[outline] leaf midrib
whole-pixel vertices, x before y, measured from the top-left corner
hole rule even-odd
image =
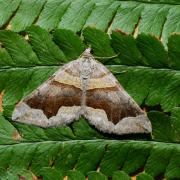
[[[81,144],[88,143],[92,143],[103,142],[105,144],[117,143],[134,143],[138,144],[138,143],[142,145],[143,142],[143,145],[147,144],[154,145],[152,146],[160,144],[165,146],[169,146],[172,145],[177,147],[175,148],[180,148],[180,144],[175,142],[170,142],[172,143],[166,142],[157,141],[137,140],[114,140],[102,139],[98,138],[100,139],[91,139],[77,140],[75,139],[71,140],[55,141],[57,140],[49,141],[51,140],[37,141],[20,142],[15,143],[5,144],[0,144],[0,148],[6,146],[16,146],[27,145],[42,144],[59,143],[59,144],[70,143],[68,144],[75,143],[83,143]]]
[[[105,65],[113,74],[113,70],[111,69],[116,68],[125,68],[132,69],[130,68],[139,69],[148,69],[160,71],[167,71],[179,73],[180,71],[178,70],[167,68],[157,68],[145,66],[138,66],[122,65]],[[34,65],[36,66],[31,66],[23,67],[19,66],[13,67],[9,66],[5,67],[0,67],[0,72],[4,71],[19,70],[33,69],[46,68],[50,67],[54,68],[58,68],[59,66],[59,68],[62,66],[54,65],[41,65],[43,66],[39,65],[38,66]]]
[[[125,1],[121,0],[117,0],[117,1],[124,2],[138,2],[146,4],[163,4],[176,5],[180,5],[180,2],[179,4],[178,0],[174,0],[174,2],[167,2],[164,1],[167,1],[169,0],[165,0],[163,1],[165,2],[163,2],[160,1],[160,0],[157,2],[152,1],[152,2],[148,0],[123,0]]]

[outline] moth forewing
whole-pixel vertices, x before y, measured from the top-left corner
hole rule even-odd
[[[146,114],[128,94],[119,83],[112,73],[102,64],[94,59],[90,52],[89,47],[81,56],[81,57],[61,67],[49,80],[44,83],[28,96],[19,102],[16,106],[12,115],[12,119],[19,122],[36,125],[42,127],[51,127],[65,125],[79,119],[80,115],[84,117],[99,130],[105,133],[112,133],[118,135],[136,133],[151,133],[152,129],[151,124]]]

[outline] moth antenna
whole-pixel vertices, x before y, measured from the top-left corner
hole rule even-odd
[[[105,57],[94,56],[95,59],[110,59],[118,57],[120,53],[117,54],[113,56]]]
[[[64,63],[60,63],[57,65],[62,65],[62,66],[66,64]]]
[[[112,71],[114,75],[115,74],[122,74],[127,72],[127,70],[125,70],[120,72]]]
[[[85,53],[91,53],[91,47],[88,47],[85,51]]]
[[[91,47],[89,47],[86,49],[85,50],[80,56],[81,57],[86,57],[84,58],[88,57],[86,58],[92,57],[91,52]]]

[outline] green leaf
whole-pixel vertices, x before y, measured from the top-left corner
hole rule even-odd
[[[88,174],[88,180],[107,180],[107,177],[101,173],[94,171],[90,172]]]
[[[87,17],[88,17],[92,10],[94,6],[94,3],[88,0],[79,0],[72,2],[70,6],[65,14],[62,18],[58,26],[58,28],[64,29],[68,29],[73,31],[76,32],[81,30],[84,25],[85,22]]]
[[[0,71],[0,76],[2,77],[0,81],[0,91],[4,91],[3,100],[3,107],[4,111],[3,112],[6,116],[10,117],[12,112],[14,108],[15,103],[16,103],[23,97],[34,90],[38,86],[48,78],[54,72],[57,67],[46,67],[44,68],[33,68],[28,70],[25,68],[18,68],[7,70],[7,69]],[[9,81],[6,81],[8,77]]]
[[[9,19],[17,9],[21,1],[22,0],[9,0],[3,1],[5,0],[0,0],[0,5],[1,3],[0,8],[0,27],[1,27],[6,24],[9,20]]]
[[[138,177],[135,179],[140,180],[153,180],[155,179],[151,176],[145,173],[142,173],[136,176]]]
[[[103,159],[102,160],[100,165],[101,171],[102,172],[107,175],[110,176],[112,176],[113,172],[117,170],[117,169],[121,169],[125,161],[127,155],[130,148],[130,145],[128,144],[120,143],[113,143],[108,146]]]
[[[149,67],[127,66],[118,65],[106,66],[112,71],[123,86],[136,101],[140,104],[152,106],[160,104],[167,113],[174,107],[178,106],[179,96],[178,86],[179,80],[179,72],[177,71],[165,69],[154,69]],[[24,68],[15,68],[1,69],[0,74],[1,77],[0,82],[0,90],[4,91],[3,102],[4,115],[10,117],[15,103],[38,87],[42,83],[52,74],[57,70],[58,66],[44,67],[33,64],[38,67]],[[49,129],[45,131],[31,126],[15,125],[24,136],[24,139],[29,140],[38,138],[41,141],[54,137],[55,140],[63,140],[77,138],[79,139],[98,138],[104,137],[86,123],[86,121],[78,122],[73,125],[74,129],[74,133],[68,128],[59,128]],[[38,54],[45,56],[48,65],[52,63],[47,61],[53,58],[57,48],[48,34],[43,30],[37,27],[31,27],[33,29],[29,31],[33,37],[37,37],[39,39],[38,43],[33,46]],[[68,48],[72,53],[71,57],[77,57],[83,50],[84,45],[81,39],[69,30],[60,30],[54,33],[55,42],[64,45],[67,41],[72,50],[67,45],[62,48],[64,53],[68,55]],[[12,54],[13,45],[6,42],[7,47],[5,46],[1,52],[3,59],[2,67],[6,67],[6,61],[8,66],[12,63],[10,53]],[[41,45],[40,39],[42,34],[45,34],[50,44],[52,43],[56,48],[54,51],[48,50],[46,54],[41,54],[41,49],[37,50]],[[85,30],[88,35],[91,34],[91,36],[86,36],[91,40],[92,35],[98,33],[97,38],[92,41],[93,45],[97,39],[101,40],[102,34],[105,38],[105,44],[107,44],[107,49],[111,48],[107,34],[102,33],[98,30],[87,28]],[[6,36],[8,38],[15,44],[17,44],[17,37],[25,43],[25,47],[31,48],[31,46],[19,36],[9,31],[1,31],[13,35],[12,37]],[[179,141],[178,138],[171,137],[171,139],[168,134],[164,138],[168,141]],[[17,56],[23,59],[25,53],[21,54],[22,50],[16,50]],[[67,38],[71,36],[73,37],[68,40],[60,41],[62,36],[62,39],[67,32]],[[153,132],[160,131],[157,120],[154,127],[156,127]],[[162,138],[160,134],[155,133],[154,139]],[[78,130],[85,126],[89,130],[83,131]],[[34,132],[39,132],[34,137],[30,134],[34,134]],[[4,62],[5,57],[10,57]],[[81,47],[78,53],[78,45]],[[14,63],[13,67],[19,66]],[[12,62],[15,63],[16,59]],[[39,58],[37,62],[40,62]],[[28,50],[27,54],[30,53]],[[8,47],[11,45],[11,48]],[[6,51],[9,50],[9,53]]]
[[[146,172],[152,176],[155,177],[157,177],[163,174],[163,173],[166,169],[166,168],[169,163],[169,161],[173,153],[174,154],[176,152],[175,147],[173,145],[169,145],[167,149],[167,146],[154,146],[153,150],[150,155],[145,166],[145,172]],[[174,161],[173,164],[175,163]]]
[[[7,144],[12,143],[10,144],[17,143],[20,137],[20,136],[17,130],[16,129],[8,120],[4,119],[5,118],[1,115],[3,114],[0,114],[0,135],[1,139],[0,140],[0,144],[5,144],[3,145]]]
[[[180,153],[175,150],[173,153],[172,152],[172,156],[170,160],[169,165],[168,165],[166,170],[165,177],[168,179],[178,179],[180,176],[179,165],[180,167]],[[178,149],[179,147],[177,146],[176,148]],[[173,148],[175,149],[175,147]]]
[[[136,40],[138,48],[143,56],[145,57],[146,61],[146,65],[153,67],[161,67],[168,68],[168,64],[169,65],[167,53],[164,48],[161,42],[156,38],[148,35],[142,34],[140,34],[137,38]]]
[[[64,142],[60,148],[57,155],[54,163],[54,167],[57,169],[61,170],[64,175],[66,175],[70,169],[71,170],[74,169],[74,168],[76,165],[78,160],[81,153],[84,148],[82,143],[77,141],[74,141],[69,144],[69,142]],[[79,169],[77,169],[75,168],[77,170]],[[86,143],[85,144],[86,146]],[[82,171],[81,172],[82,174]]]
[[[100,162],[101,159],[104,153],[105,147],[105,143],[102,142],[101,144],[96,144],[92,142],[86,143],[85,142],[82,152],[79,157],[77,163],[75,167],[78,171],[80,171],[84,174],[86,175],[89,171],[96,170],[97,167]],[[85,166],[83,165],[86,164]],[[90,157],[92,158],[89,158]]]
[[[165,4],[153,4],[148,6],[145,6],[145,7],[143,11],[142,11],[140,24],[139,25],[139,33],[144,33],[153,35],[157,37],[160,37],[161,35],[162,29],[167,16],[168,12],[170,8],[171,7]]]
[[[5,70],[0,72],[0,76],[3,77],[1,80],[3,86],[1,87],[0,88],[1,91],[4,91],[3,100],[4,115],[5,113],[7,117],[8,116],[11,116],[11,113],[14,107],[15,102],[16,103],[23,97],[29,93],[33,90],[39,85],[47,79],[55,70],[56,69],[52,67],[50,68],[46,67],[45,69],[43,68],[38,69],[34,68],[27,70],[26,68],[24,69],[19,69]],[[7,81],[7,76],[9,79],[8,83]],[[13,97],[12,95],[13,93]]]
[[[164,26],[162,33],[162,37],[165,45],[167,43],[168,39],[168,38],[171,34],[175,32],[179,32],[180,30],[180,24],[179,20],[180,12],[180,6],[175,6],[171,8],[168,13],[167,17],[166,17],[167,19],[164,25]]]
[[[118,179],[125,180],[131,180],[130,176],[127,175],[129,174],[127,174],[123,171],[116,171],[113,173],[112,180],[120,180]]]
[[[174,34],[170,36],[168,40],[168,47],[169,51],[170,65],[173,67],[171,68],[178,69],[179,71],[180,67],[180,61],[179,63],[180,56],[180,52],[179,48],[180,44],[180,36],[178,34]]]
[[[45,129],[44,130],[45,133],[49,140],[50,139],[56,140],[58,141],[62,140],[66,140],[75,139],[76,137],[71,128],[70,127],[66,127],[67,126],[63,127],[60,127]]]
[[[41,13],[37,22],[37,26],[38,25],[43,28],[47,30],[52,30],[56,28],[57,28],[58,24],[59,24],[60,20],[65,13],[70,4],[71,0],[65,0],[67,1],[61,0],[50,0],[52,1],[47,1]]]
[[[116,2],[111,2],[104,4],[100,4],[95,7],[92,11],[92,12],[87,19],[87,20],[84,27],[90,26],[91,27],[96,27],[98,29],[105,31],[107,31],[109,23],[111,22],[113,17],[115,14],[117,9],[120,4],[119,2],[115,1]]]
[[[5,172],[1,175],[1,179],[4,180],[10,179],[13,180],[19,180],[19,176],[15,173],[7,171],[8,172]]]
[[[116,76],[123,86],[138,103],[153,106],[160,104],[166,112],[170,111],[173,107],[178,106],[179,94],[177,90],[179,81],[179,73],[180,72],[166,69],[154,69],[141,66],[142,67],[135,66],[131,67],[125,66],[107,66]],[[2,69],[0,72],[1,79],[0,80],[0,87],[1,91],[4,91],[3,102],[4,115],[10,117],[15,103],[31,92],[48,78],[52,74],[57,70],[58,66],[44,67],[33,64],[38,67],[24,68],[14,68]],[[31,126],[17,125],[16,126],[21,134],[24,134],[23,138],[29,141],[37,139],[41,141],[43,140],[47,140],[54,137],[55,140],[65,140],[77,138],[80,139],[99,138],[104,137],[86,123],[86,120],[81,122],[78,122],[73,125],[74,132],[69,128],[57,128],[45,130]],[[39,39],[38,43],[34,47],[37,53],[43,56],[47,59],[47,63],[52,64],[48,60],[53,59],[58,47],[54,44],[48,33],[37,27],[31,27],[31,36]],[[71,57],[77,57],[83,50],[84,45],[79,37],[70,31],[64,30],[55,31],[54,38],[57,43],[62,44],[68,43],[72,49],[69,49],[68,46],[64,46],[63,51],[68,55],[68,50],[74,53],[72,53]],[[96,39],[101,40],[102,34],[105,38],[105,42],[107,45],[107,49],[111,48],[107,34],[102,33],[98,30],[87,28],[84,31],[92,35],[88,36],[90,41],[92,36],[97,33],[97,38],[92,41],[92,43],[96,43]],[[46,54],[41,54],[41,49],[36,50],[44,42],[40,43],[41,35],[45,34],[49,44],[53,44],[56,48],[54,51],[48,50]],[[8,38],[15,44],[17,44],[17,38],[24,41],[26,46],[31,47],[24,39],[9,31],[1,31],[13,35],[12,37],[6,36]],[[6,42],[7,47],[3,48],[2,56],[12,57],[8,54],[12,53],[13,45]],[[168,141],[179,141],[178,138],[171,137],[171,139],[168,134],[164,138]],[[63,33],[67,33],[67,38],[71,36],[73,37],[68,40],[60,41],[60,37],[64,38]],[[154,127],[155,127],[154,132],[161,131],[158,127],[158,121],[156,121]],[[8,65],[12,63],[10,60],[4,61],[3,57],[3,67],[6,67],[6,61]],[[21,55],[22,50],[17,50],[18,57],[23,58],[25,54]],[[162,139],[161,134],[153,134],[155,139]],[[85,126],[89,130],[83,131],[78,130]],[[80,46],[78,55],[76,54],[78,49],[78,43]],[[9,53],[5,50],[9,50]],[[16,62],[16,59],[12,62]],[[39,58],[37,62],[40,62]],[[14,65],[15,67],[18,65],[14,64]],[[28,51],[27,54],[31,52]],[[11,48],[8,47],[11,45]]]
[[[153,132],[153,139],[155,139],[157,141],[172,142],[174,141],[175,142],[179,140],[175,138],[174,128],[173,128],[171,123],[172,123],[169,116],[161,112],[155,111],[150,111],[148,114],[149,119],[151,120]]]
[[[8,172],[21,172],[26,169],[30,168],[33,174],[38,177],[43,174],[48,176],[53,172],[60,176],[60,175],[64,176],[68,175],[69,171],[74,168],[80,172],[73,175],[83,177],[80,173],[85,173],[85,168],[89,177],[93,178],[105,178],[110,177],[102,174],[101,165],[100,168],[100,173],[96,172],[90,173],[90,172],[98,169],[98,166],[101,161],[107,161],[107,164],[114,164],[114,162],[105,158],[104,153],[110,151],[103,148],[106,147],[110,147],[112,146],[117,147],[118,144],[120,148],[115,150],[122,155],[117,157],[117,153],[112,156],[117,162],[121,162],[126,164],[133,160],[138,158],[132,154],[134,146],[138,149],[137,153],[143,152],[144,146],[147,147],[147,152],[150,154],[146,157],[147,161],[145,163],[145,172],[155,177],[162,174],[171,179],[180,177],[178,173],[178,167],[179,163],[178,153],[180,152],[180,148],[178,144],[162,143],[150,142],[136,141],[132,141],[106,140],[100,139],[102,140],[92,140],[88,142],[87,140],[80,140],[56,142],[51,141],[39,142],[24,143],[6,146],[7,145],[0,145],[0,152],[1,155],[0,168],[5,170],[8,166]],[[84,167],[78,168],[80,162],[84,161]],[[122,166],[118,166],[114,171],[122,169]],[[126,152],[127,156],[125,154],[121,154],[122,151]],[[44,170],[47,168],[53,168],[47,171]],[[97,154],[95,153],[97,148]],[[136,172],[134,168],[134,173]],[[9,157],[10,155],[11,159]]]
[[[3,107],[5,108],[5,112],[7,107],[8,108],[9,104],[10,106],[14,104],[23,97],[23,89],[26,87],[27,83],[27,82],[30,78],[32,74],[32,71],[28,71],[24,70],[17,72],[19,71],[15,70],[10,72],[9,73],[9,82],[8,82],[3,90],[4,91],[3,102]],[[17,86],[14,86],[15,81]],[[17,80],[18,78],[18,82]],[[13,93],[13,97],[12,95]]]
[[[180,85],[180,74],[178,70],[176,74],[175,72],[174,74],[170,80],[170,82],[166,87],[166,88],[163,93],[162,106],[163,110],[164,108],[166,112],[171,110],[172,108],[177,107],[180,105],[180,91],[176,91],[179,89]]]
[[[72,60],[79,57],[85,49],[85,47],[81,39],[73,32],[69,30],[61,29],[59,29],[55,31],[53,35],[54,35],[54,40],[57,45],[62,49],[68,60]]]
[[[43,65],[47,65],[45,64],[52,65],[57,65],[61,63],[62,62],[67,62],[66,58],[64,54],[52,40],[51,36],[44,30],[38,27],[33,26],[29,28],[28,29],[28,35],[30,39],[30,42],[39,59]]]
[[[172,4],[178,4],[176,5],[180,4],[178,0],[171,0],[173,1],[165,0],[153,0],[149,2],[148,0],[141,0],[141,2],[148,2],[152,4],[155,4],[153,3],[158,4],[162,4],[160,3],[164,4],[163,3],[170,4],[174,5]]]
[[[0,48],[0,67],[5,67],[5,68],[10,66],[14,66],[15,64],[15,63],[5,48]]]
[[[55,179],[59,180],[63,180],[63,176],[62,175],[58,170],[48,167],[45,167],[41,169],[39,175],[40,173],[41,178],[42,176],[44,180],[50,180],[54,179],[57,180]]]
[[[21,170],[21,171],[17,173],[18,177],[23,179],[24,178],[29,179],[33,179],[34,178],[32,172],[29,170]]]
[[[135,100],[135,101],[141,105],[147,96],[149,92],[149,89],[152,83],[153,79],[154,76],[155,78],[155,72],[152,71],[152,69],[145,68],[139,67],[134,68],[132,67],[122,66],[116,65],[118,66],[109,66],[109,69],[116,74],[117,74],[116,77],[125,89]]]
[[[20,67],[36,65],[40,62],[39,61],[35,53],[33,52],[31,47],[24,38],[15,33],[11,31],[7,31],[3,30],[1,31],[0,32],[0,41],[5,47],[8,52],[11,56],[13,60],[14,61],[15,61],[16,66],[22,66]]]
[[[53,30],[58,27],[63,28],[49,33],[39,27],[32,26],[23,33],[19,34],[4,30],[0,31],[0,92],[3,91],[3,113],[0,119],[0,173],[1,179],[18,179],[23,176],[27,179],[37,178],[50,179],[61,178],[84,179],[86,175],[91,179],[103,179],[124,178],[128,179],[132,176],[137,175],[137,179],[153,179],[157,178],[176,179],[180,178],[179,168],[180,164],[179,129],[179,109],[180,99],[179,89],[180,85],[179,66],[179,4],[177,0],[150,1],[142,0],[138,2],[134,1],[95,0],[87,1],[73,1],[69,0],[63,1],[52,0],[42,1],[30,1],[22,0],[21,4],[18,0],[2,2],[0,6],[0,26],[7,29],[11,28],[15,31],[22,31],[32,24],[38,24],[47,30]],[[90,43],[93,55],[100,56],[103,63],[112,64],[107,66],[133,98],[147,111],[153,126],[152,141],[144,135],[138,136],[133,135],[119,137],[103,134],[90,125],[85,118],[66,126],[43,129],[39,127],[12,122],[10,117],[15,104],[22,98],[34,90],[56,71],[59,63],[76,59]],[[161,42],[166,45],[168,39],[168,49],[163,46]],[[32,11],[25,12],[31,7]],[[94,26],[94,28],[89,27],[85,26]],[[5,117],[9,117],[9,121]]]
[[[11,29],[14,31],[23,31],[27,26],[31,26],[32,24],[36,24],[47,30],[53,30],[57,28],[69,29],[75,32],[81,31],[88,26],[95,27],[101,30],[109,33],[113,30],[118,30],[136,36],[141,33],[151,34],[162,40],[165,47],[168,41],[168,37],[174,32],[179,32],[179,6],[180,4],[178,0],[154,0],[150,1],[146,0],[122,1],[108,0],[80,0],[76,1],[68,0],[63,1],[61,0],[45,0],[41,1],[11,0],[3,1],[1,0],[0,12],[1,14],[0,27],[5,28]],[[28,11],[30,6],[32,11]]]
[[[33,126],[29,125],[31,126],[29,126],[19,123],[13,123],[13,125],[17,128],[19,133],[20,133],[23,138],[22,140],[25,141],[41,141],[50,139],[46,136],[46,135],[45,131],[41,128]]]
[[[57,154],[58,154],[59,148],[62,147],[57,144],[59,143],[53,142],[52,143],[46,144],[47,143],[42,143],[38,145],[36,145],[36,148],[33,154],[31,161],[31,168],[32,172],[33,172],[39,176],[41,175],[41,169],[45,167],[51,167],[55,159]],[[32,148],[31,151],[32,153]]]
[[[151,148],[151,146],[146,144],[147,143],[142,143],[143,149],[141,148],[137,145],[137,146],[132,144],[131,149],[129,150],[127,155],[126,158],[130,160],[129,161],[125,161],[123,165],[122,170],[128,174],[133,174],[134,172],[138,172],[143,166],[144,168],[144,166],[149,155],[149,152]]]
[[[102,135],[96,130],[91,127],[90,126],[87,121],[86,119],[82,118],[79,119],[79,120],[72,125],[74,134],[76,135],[76,138],[83,139],[89,139],[90,137],[95,138],[103,138],[103,135]]]
[[[86,44],[92,48],[94,53],[94,56],[97,56],[98,60],[99,60],[104,63],[108,63],[107,62],[111,63],[110,60],[111,62],[110,58],[116,55],[114,51],[110,45],[110,41],[109,36],[105,33],[99,30],[92,28],[85,28],[83,32],[84,39]]]
[[[165,93],[163,93],[167,87],[167,84],[171,84],[169,83],[173,81],[173,80],[172,76],[173,78],[174,72],[172,71],[161,70],[154,72],[153,80],[150,87],[148,95],[146,99],[146,101],[147,105],[152,106],[154,106],[160,104],[162,105],[163,99],[165,99],[164,97]],[[170,92],[166,95],[172,97],[173,97],[172,92],[168,91]]]
[[[68,180],[78,180],[76,179],[81,180],[85,180],[85,177],[81,172],[77,171],[72,171],[74,170],[70,171],[67,172]]]
[[[29,1],[25,0],[21,0],[21,3],[16,14],[17,15],[13,17],[10,23],[10,26],[12,30],[17,32],[20,31],[24,30],[24,29],[32,24],[36,19],[38,17],[41,10],[43,6],[46,1],[44,0],[33,0]],[[30,11],[29,9],[30,7]]]
[[[138,19],[140,18],[142,10],[143,10],[144,6],[144,4],[136,2],[131,3],[127,2],[122,2],[120,7],[118,9],[114,19],[112,23],[112,30],[119,30],[123,32],[125,32],[129,34],[133,33],[136,25],[138,23]]]
[[[172,126],[175,131],[176,137],[179,142],[180,140],[180,107],[175,107],[177,108],[172,109],[171,114],[172,112],[171,118],[171,122]]]
[[[164,110],[166,112],[170,111],[173,107],[177,107],[180,103],[179,104],[180,96],[179,91],[177,91],[180,82],[179,79],[179,75],[180,75],[179,71],[174,71],[166,69],[155,69],[143,67],[136,66],[132,67],[117,65],[112,66],[108,66],[108,67],[116,76],[116,77],[125,89],[140,105],[143,103],[152,106],[160,104]]]
[[[142,56],[140,52],[137,47],[135,39],[130,35],[125,35],[121,33],[117,32],[112,32],[112,46],[116,53],[119,54],[120,63],[122,64],[129,65],[145,65],[145,63],[142,58]]]

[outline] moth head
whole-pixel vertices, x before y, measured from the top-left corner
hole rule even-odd
[[[91,50],[90,46],[89,48],[88,48],[83,52],[86,53],[90,54]]]
[[[91,53],[91,48],[90,47],[88,48],[82,53],[81,57],[85,59],[87,58],[88,59],[93,58],[92,54]]]

